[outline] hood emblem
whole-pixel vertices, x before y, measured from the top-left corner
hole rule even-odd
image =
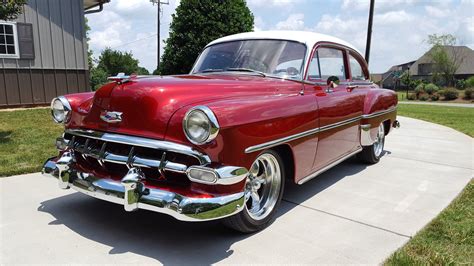
[[[108,111],[102,111],[100,115],[100,118],[104,121],[108,123],[120,123],[122,120],[122,112]]]

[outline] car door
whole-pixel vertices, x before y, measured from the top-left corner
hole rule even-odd
[[[363,94],[350,85],[350,69],[348,65],[347,53],[345,48],[332,45],[323,45],[317,47],[313,54],[308,71],[308,77],[307,81],[314,86],[315,96],[319,110],[319,136],[315,159],[313,163],[313,171],[316,171],[359,148],[359,131],[360,117],[362,113],[363,103]]]

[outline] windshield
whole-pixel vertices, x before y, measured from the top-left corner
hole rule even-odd
[[[201,55],[196,63],[192,73],[202,73],[232,71],[237,71],[254,72],[271,76],[275,76],[294,79],[301,79],[302,76],[303,66],[306,50],[306,46],[300,43],[282,40],[242,40],[216,44],[206,48]]]

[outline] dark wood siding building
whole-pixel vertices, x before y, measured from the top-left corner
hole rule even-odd
[[[85,31],[84,4],[83,0],[31,0],[24,6],[23,13],[14,21],[0,21],[0,108],[44,104],[49,103],[54,97],[69,93],[89,91],[89,74],[87,58],[87,45]]]

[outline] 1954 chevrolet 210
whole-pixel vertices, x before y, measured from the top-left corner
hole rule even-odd
[[[55,142],[60,154],[44,163],[43,173],[58,178],[60,189],[72,188],[87,195],[123,205],[126,211],[144,209],[167,214],[184,221],[204,221],[223,218],[224,224],[243,232],[252,232],[263,229],[272,222],[282,197],[286,180],[302,184],[353,155],[368,163],[377,163],[383,154],[385,136],[399,124],[396,119],[397,98],[394,92],[380,88],[369,80],[368,64],[353,46],[334,37],[308,32],[287,32],[275,31],[237,34],[216,40],[206,46],[188,75],[142,77],[119,75],[95,92],[66,95],[53,99],[51,106],[53,119],[65,125],[65,133]]]

